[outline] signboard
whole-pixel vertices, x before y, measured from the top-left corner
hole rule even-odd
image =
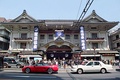
[[[55,36],[54,40],[55,40],[60,37],[60,38],[64,39],[64,30],[55,30]]]
[[[38,48],[38,39],[39,27],[38,26],[34,26],[34,34],[33,47],[33,51],[36,51]]]
[[[85,40],[85,36],[84,27],[82,25],[80,28],[80,41],[81,45],[80,46],[82,50],[85,50],[86,49],[86,45],[85,42],[86,44]]]

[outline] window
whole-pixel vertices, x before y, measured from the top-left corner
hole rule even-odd
[[[49,39],[53,39],[53,35],[49,35]]]
[[[92,34],[92,38],[97,38],[97,33],[92,33],[91,36]]]
[[[96,66],[101,64],[98,62],[94,62],[95,67]]]
[[[66,39],[70,39],[70,35],[66,35],[65,38]]]
[[[116,35],[116,39],[119,39],[119,35]]]
[[[95,27],[91,27],[91,29],[98,29]]]
[[[117,43],[117,47],[120,47],[120,43]]]
[[[95,48],[93,47],[98,48],[98,43],[92,43],[92,48]]]
[[[36,65],[38,66],[43,66],[43,63],[39,63],[39,64]]]
[[[22,29],[27,29],[27,27],[22,27]]]
[[[44,39],[46,37],[44,35],[40,35],[40,39]]]
[[[88,66],[92,66],[93,64],[93,62],[90,62],[86,65]]]
[[[21,38],[27,38],[27,33],[21,33]]]
[[[26,47],[26,43],[20,43],[20,48],[21,48],[25,49]]]
[[[74,39],[78,39],[78,35],[74,35]]]

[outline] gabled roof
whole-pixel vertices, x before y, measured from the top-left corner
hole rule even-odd
[[[0,17],[0,22],[7,22],[7,21],[4,17]]]
[[[95,10],[93,10],[91,14],[87,17],[83,19],[83,22],[109,22],[107,21],[99,16],[99,15],[96,14]]]
[[[26,10],[23,10],[23,13],[19,16],[11,21],[9,22],[27,22],[25,21],[30,22],[39,22],[27,14]]]

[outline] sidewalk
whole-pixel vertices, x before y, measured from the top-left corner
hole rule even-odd
[[[70,66],[66,66],[68,67],[64,69],[65,68],[61,67],[59,68],[58,72],[63,72],[70,71],[71,66],[70,68]]]
[[[120,71],[120,67],[118,66],[113,66],[113,67],[116,71]]]

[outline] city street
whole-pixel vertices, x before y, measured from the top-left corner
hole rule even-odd
[[[29,80],[27,79],[32,80],[120,80],[120,71],[116,71],[116,70],[115,68],[112,72],[103,74],[99,73],[82,73],[84,74],[71,73],[70,69],[69,68],[67,69],[59,69],[58,73],[49,74],[45,73],[32,73],[28,74],[24,73],[21,72],[21,69],[17,68],[7,68],[5,69],[3,70],[5,71],[1,71],[0,74],[0,80]]]

